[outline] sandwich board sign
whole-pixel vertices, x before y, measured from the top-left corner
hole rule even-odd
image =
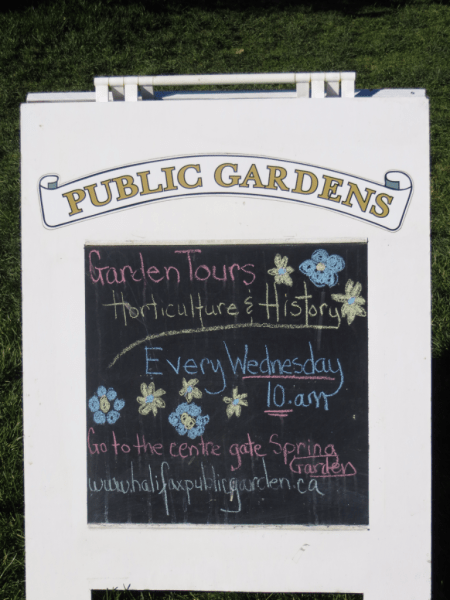
[[[285,592],[360,592],[369,600],[388,597],[423,600],[430,597],[430,309],[428,101],[423,90],[354,91],[354,73],[274,75],[98,78],[94,94],[30,94],[22,110],[22,191],[25,458],[27,598],[89,598],[92,590],[113,588]],[[292,82],[295,91],[204,93],[157,92],[155,85]]]

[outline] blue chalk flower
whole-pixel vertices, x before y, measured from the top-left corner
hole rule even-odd
[[[338,281],[337,273],[341,271],[345,268],[345,261],[337,254],[329,256],[325,250],[320,249],[313,252],[311,259],[307,260],[300,264],[299,269],[303,274],[307,275],[313,284],[318,287],[323,287],[327,285],[332,288]]]
[[[124,407],[125,403],[124,400],[117,399],[117,394],[113,388],[107,389],[101,385],[97,390],[96,394],[88,400],[89,409],[94,413],[93,416],[94,422],[98,424],[105,424],[107,421],[109,424],[113,424],[119,419],[120,415],[119,411]],[[111,410],[111,403],[114,402],[113,406],[113,410]]]
[[[190,439],[194,439],[199,436],[203,435],[206,425],[211,418],[207,415],[201,416],[201,408],[194,403],[190,404],[184,403],[177,407],[175,411],[171,413],[168,420],[174,427],[179,434],[183,435],[187,434]]]

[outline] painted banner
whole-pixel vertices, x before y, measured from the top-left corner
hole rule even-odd
[[[197,155],[162,159],[124,166],[90,175],[59,186],[59,175],[44,175],[39,182],[40,199],[44,224],[51,229],[101,215],[151,202],[197,195],[229,195],[248,196],[297,202],[323,208],[366,221],[390,231],[396,231],[401,227],[412,193],[412,182],[409,176],[403,172],[391,171],[386,173],[384,185],[361,178],[321,167],[272,158],[241,155]]]

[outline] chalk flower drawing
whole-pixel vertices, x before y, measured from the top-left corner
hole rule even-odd
[[[327,285],[332,288],[338,281],[337,273],[341,271],[345,268],[345,262],[341,256],[335,254],[330,256],[325,250],[319,249],[312,254],[311,259],[309,259],[300,264],[299,269],[302,273],[308,276],[313,284],[317,287],[323,287]]]
[[[88,402],[89,409],[94,413],[93,416],[94,422],[98,424],[105,424],[107,421],[109,424],[113,424],[119,419],[120,415],[119,411],[123,408],[125,404],[124,400],[118,399],[116,391],[112,388],[107,389],[101,385],[97,390],[96,395],[90,398]]]
[[[232,389],[232,397],[224,397],[223,400],[228,405],[226,409],[226,413],[229,419],[234,413],[238,418],[241,414],[242,406],[248,407],[247,394],[238,394],[238,387]]]
[[[267,273],[275,277],[275,284],[284,284],[290,286],[294,285],[289,273],[295,272],[293,268],[287,265],[288,261],[288,256],[281,257],[281,254],[276,254],[275,259],[274,257],[275,268],[270,269]]]
[[[190,404],[184,403],[179,405],[174,412],[169,415],[169,421],[180,435],[187,435],[190,439],[194,439],[199,436],[203,435],[206,425],[211,418],[207,415],[201,416],[201,408],[194,403]]]
[[[137,402],[141,405],[138,410],[141,415],[148,415],[151,411],[155,417],[159,409],[165,408],[165,402],[160,397],[166,393],[163,389],[155,390],[155,385],[152,381],[149,385],[142,383],[140,388],[142,396],[137,396]]]
[[[202,398],[202,393],[196,386],[200,380],[196,379],[192,379],[188,381],[183,377],[183,383],[182,388],[179,392],[179,396],[184,396],[187,402],[190,403],[193,398],[198,399]]]
[[[360,295],[363,286],[359,283],[355,283],[349,279],[346,284],[345,289],[345,294],[331,294],[332,299],[338,302],[342,302],[341,312],[343,318],[346,318],[349,325],[353,322],[356,316],[361,316],[365,317],[367,314],[362,305],[364,305],[366,301]]]

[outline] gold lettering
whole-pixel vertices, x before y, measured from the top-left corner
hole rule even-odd
[[[222,187],[231,187],[239,184],[240,176],[238,175],[229,175],[230,183],[225,183],[223,180],[223,170],[228,167],[232,169],[236,174],[237,168],[237,164],[225,163],[218,166],[214,174],[214,178],[217,184]]]
[[[162,184],[159,184],[157,188],[155,189],[150,189],[148,180],[148,176],[150,173],[150,171],[144,171],[146,172],[141,172],[137,173],[141,180],[142,189],[143,191],[139,194],[141,195],[145,195],[153,193],[158,193],[163,191]]]
[[[175,167],[169,167],[165,168],[160,169],[165,173],[166,181],[166,186],[163,191],[173,191],[178,189],[178,187],[174,185],[173,174],[174,169],[175,171]]]
[[[194,169],[198,173],[200,173],[200,164],[193,165],[195,164],[191,164],[182,167],[178,173],[178,181],[181,186],[188,189],[191,189],[202,186],[202,179],[200,176],[197,180],[195,184],[187,184],[185,177],[186,171],[189,169]]]
[[[341,196],[336,196],[336,189],[338,186],[342,186],[344,180],[337,178],[331,177],[327,175],[322,175],[325,182],[322,192],[318,197],[323,199],[330,200],[337,202],[341,201]],[[332,194],[335,195],[333,198]]]
[[[78,213],[83,212],[81,208],[78,207],[78,203],[84,200],[86,193],[83,189],[80,189],[62,194],[68,200],[71,210],[68,216],[72,216]]]
[[[375,206],[371,207],[370,213],[379,218],[385,218],[389,213],[389,209],[387,205],[392,203],[393,197],[388,195],[384,193],[379,193],[375,200],[378,207],[381,208],[381,213],[377,212]]]
[[[311,172],[307,171],[299,170],[294,170],[297,174],[297,181],[295,189],[292,190],[293,192],[308,195],[306,194],[311,194],[315,192],[318,186],[318,180],[315,174]],[[306,175],[310,178],[310,186],[308,190],[303,190],[303,182]]]
[[[375,190],[368,188],[365,189],[366,193],[365,199],[363,199],[362,195],[356,183],[348,182],[350,189],[347,198],[341,204],[349,207],[353,207],[351,201],[353,196],[355,197],[362,211],[366,212],[371,197],[375,192]]]
[[[95,188],[97,187],[97,184],[92,184],[83,188],[88,191],[91,202],[94,206],[102,206],[107,204],[111,201],[112,195],[110,185],[111,180],[106,180],[100,183],[104,185],[107,193],[107,198],[103,201],[99,201],[97,195]]]
[[[266,188],[275,190],[277,189],[276,184],[280,190],[290,192],[289,188],[284,184],[283,180],[287,175],[287,171],[282,167],[270,166],[268,165],[267,167],[270,171],[268,184],[267,184]]]
[[[261,181],[256,165],[252,164],[243,182],[238,187],[249,187],[248,181],[254,181],[253,189],[258,188],[265,188]]]
[[[132,176],[128,175],[124,175],[119,177],[111,179],[116,183],[118,189],[119,195],[117,199],[119,201],[126,199],[129,199],[137,195],[139,190],[136,184],[134,184],[134,180]]]

